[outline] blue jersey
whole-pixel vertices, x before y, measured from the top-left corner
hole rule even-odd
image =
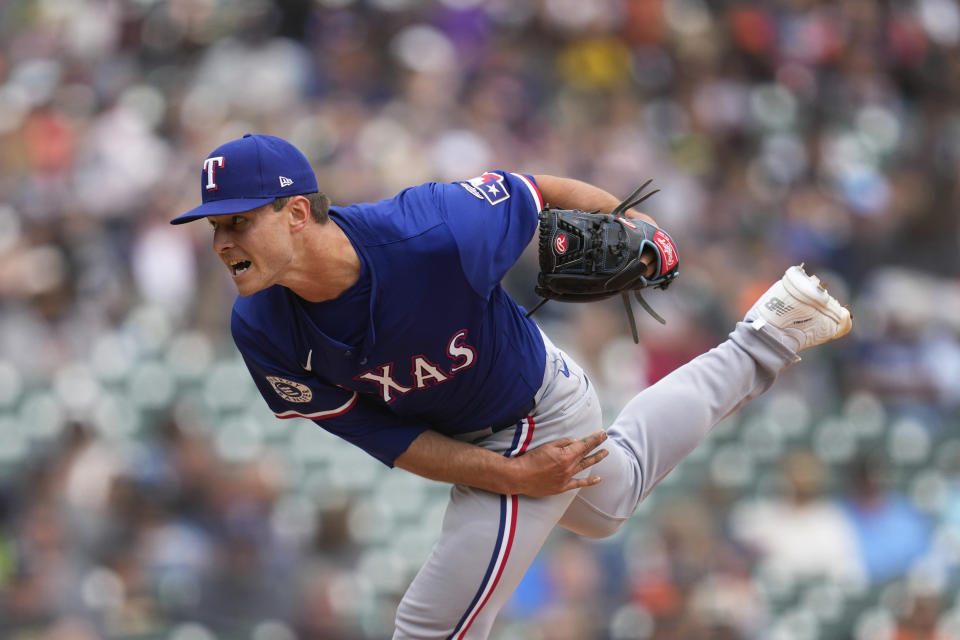
[[[542,199],[532,177],[504,172],[488,172],[478,178],[456,183],[429,183],[404,190],[395,197],[375,203],[330,208],[331,219],[343,229],[361,258],[366,286],[359,288],[368,303],[358,307],[356,296],[349,301],[349,310],[367,309],[367,316],[356,320],[363,329],[344,334],[363,336],[357,344],[346,344],[323,332],[316,324],[311,304],[284,287],[275,286],[235,301],[231,324],[233,337],[263,398],[279,418],[306,417],[389,465],[427,428],[449,435],[511,424],[527,413],[544,374],[545,348],[538,328],[500,286],[501,279],[527,246],[537,228]]]

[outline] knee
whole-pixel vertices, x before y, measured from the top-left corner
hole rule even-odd
[[[602,539],[613,535],[620,529],[625,521],[624,519],[616,519],[604,517],[598,517],[594,518],[579,518],[575,521],[567,522],[562,521],[558,524],[564,528],[583,537],[595,539]]]
[[[424,612],[418,611],[418,608],[412,605],[407,598],[403,598],[400,602],[397,608],[395,620],[395,631],[393,636],[393,640],[405,640],[420,637],[419,632],[423,631]]]
[[[449,617],[456,613],[441,607],[439,609],[436,602],[428,603],[421,598],[412,597],[409,590],[397,605],[394,634],[391,640],[412,640],[428,638],[445,638],[451,635],[457,620]]]
[[[589,538],[600,539],[612,536],[622,527],[624,521],[618,521],[614,522],[607,522],[603,527],[594,527],[582,535]]]

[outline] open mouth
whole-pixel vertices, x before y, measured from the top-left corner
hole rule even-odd
[[[237,276],[243,273],[250,267],[252,263],[247,260],[240,260],[238,261],[232,261],[229,266],[233,275]]]

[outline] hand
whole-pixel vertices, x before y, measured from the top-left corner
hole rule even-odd
[[[517,457],[510,459],[511,493],[539,497],[562,493],[571,490],[596,485],[602,480],[598,475],[579,479],[572,477],[602,460],[609,454],[606,449],[590,453],[607,438],[606,431],[598,431],[582,439],[564,438],[538,446]]]
[[[643,249],[640,256],[640,260],[646,267],[643,276],[647,278],[652,278],[655,274],[657,256],[651,247],[648,246]]]
[[[646,271],[643,275],[648,278],[653,277],[655,267],[654,263],[656,259],[653,249],[646,247],[641,254],[640,259],[647,267]],[[640,219],[650,223],[656,226],[656,221],[651,217],[634,209],[628,209],[624,214],[626,218],[636,219]]]
[[[623,213],[625,217],[631,219],[640,219],[650,223],[656,226],[659,226],[653,218],[648,215],[638,211],[634,209],[629,209]]]

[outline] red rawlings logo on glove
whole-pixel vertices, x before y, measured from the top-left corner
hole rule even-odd
[[[554,241],[554,247],[555,251],[559,256],[565,253],[568,247],[568,243],[567,238],[565,234],[562,233],[557,235]]]
[[[662,261],[660,276],[662,276],[670,271],[678,262],[678,254],[675,246],[669,236],[661,230],[657,230],[654,234],[653,241],[659,249],[662,257]]]

